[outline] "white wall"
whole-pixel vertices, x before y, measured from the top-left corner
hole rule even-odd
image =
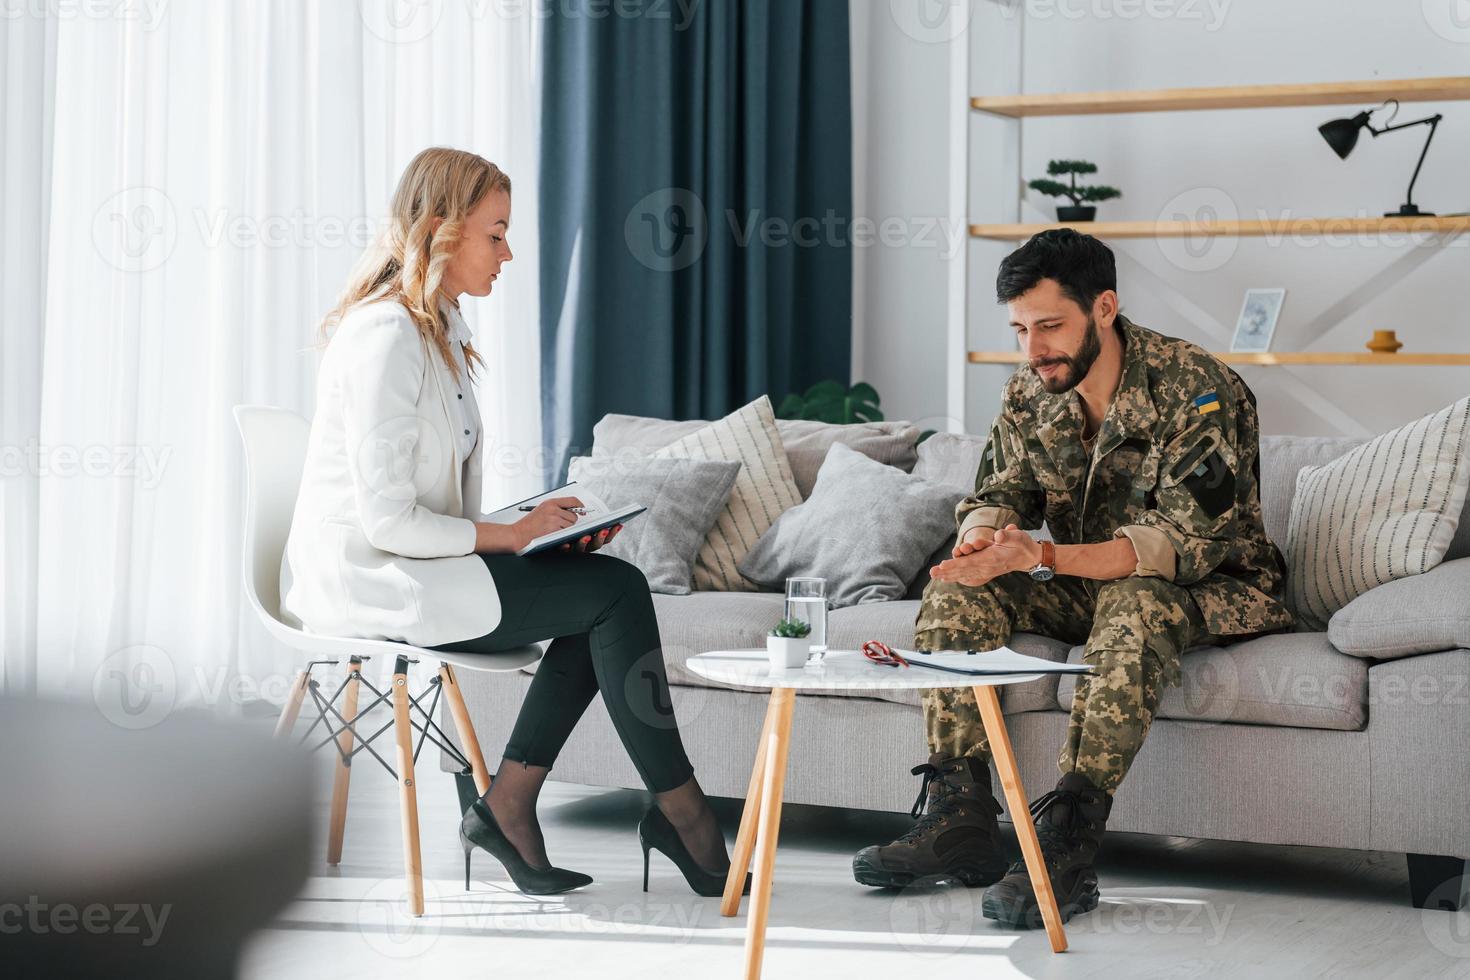
[[[953,133],[956,104],[962,97],[952,62],[963,63],[966,52],[947,43],[927,43],[905,32],[906,21],[894,16],[888,0],[851,0],[855,221],[867,221],[881,231],[872,244],[854,242],[853,377],[876,386],[887,418],[911,418],[933,428],[959,427],[946,423],[948,292],[967,250],[962,193],[950,187]]]
[[[1099,180],[1122,188],[1126,197],[1100,206],[1101,218],[1145,219],[1209,213],[1239,218],[1375,214],[1398,207],[1427,129],[1362,140],[1349,161],[1339,161],[1314,130],[1321,122],[1357,111],[1358,106],[1144,114],[1007,121],[974,113],[957,128],[952,119],[953,44],[965,46],[972,95],[1413,77],[1470,74],[1470,24],[1453,21],[1456,0],[1390,3],[1369,0],[1032,0],[1021,10],[981,1],[945,31],[927,33],[919,13],[945,10],[940,0],[854,1],[854,75],[858,213],[923,215],[957,208],[943,171],[958,138],[968,139],[969,215],[974,221],[1050,220],[1053,201],[1018,189],[1053,157],[1084,157],[1100,164]],[[1470,264],[1470,234],[1446,246],[1326,241],[1221,240],[1208,249],[1151,240],[1115,242],[1124,310],[1146,326],[1225,350],[1246,287],[1283,286],[1289,290],[1273,350],[1359,350],[1373,329],[1395,328],[1409,351],[1470,351],[1470,318],[1462,298]],[[945,300],[956,267],[935,254],[911,248],[868,250],[855,269],[855,374],[877,385],[889,418],[942,415],[946,385]],[[1432,411],[1470,392],[1468,368],[1275,367],[1240,369],[1260,400],[1266,432],[1369,434]],[[1439,213],[1470,211],[1465,162],[1470,155],[1470,102],[1404,105],[1399,122],[1441,110],[1446,115],[1415,190],[1416,203]],[[992,301],[994,270],[1009,246],[980,242],[968,244],[968,338],[976,349],[1014,349],[1000,309]],[[982,432],[992,415],[1006,368],[970,367],[965,370],[966,429]]]

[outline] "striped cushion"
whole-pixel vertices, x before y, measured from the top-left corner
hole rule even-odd
[[[727,502],[700,548],[694,569],[693,588],[700,591],[761,591],[759,586],[741,576],[736,566],[758,539],[784,511],[801,503],[770,401],[765,396],[655,452],[656,457],[739,461],[742,465]]]
[[[1286,547],[1288,566],[1287,599],[1303,627],[1323,631],[1332,614],[1360,595],[1381,584],[1427,571],[1443,560],[1453,538],[1470,483],[1470,460],[1467,456],[1467,440],[1470,436],[1470,398],[1463,399],[1442,411],[1382,435],[1324,465],[1300,469],[1291,507]]]

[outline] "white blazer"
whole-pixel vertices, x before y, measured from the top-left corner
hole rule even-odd
[[[493,577],[474,549],[482,482],[480,440],[465,460],[456,434],[463,426],[454,378],[436,349],[424,342],[406,309],[394,300],[356,307],[343,317],[328,345],[319,368],[317,400],[299,492],[281,566],[282,619],[290,625],[315,633],[402,641],[422,647],[483,636],[500,624],[501,606]]]

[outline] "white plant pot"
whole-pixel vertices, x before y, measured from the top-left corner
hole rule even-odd
[[[767,635],[767,648],[772,672],[804,667],[810,652],[810,637],[796,638],[771,636]]]

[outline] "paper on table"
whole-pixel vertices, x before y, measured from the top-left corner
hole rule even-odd
[[[971,653],[967,651],[942,651],[931,653],[906,650],[894,651],[915,666],[924,665],[976,674],[1053,673],[1085,673],[1092,670],[1091,665],[1060,663],[1018,653],[1005,646],[996,650]]]

